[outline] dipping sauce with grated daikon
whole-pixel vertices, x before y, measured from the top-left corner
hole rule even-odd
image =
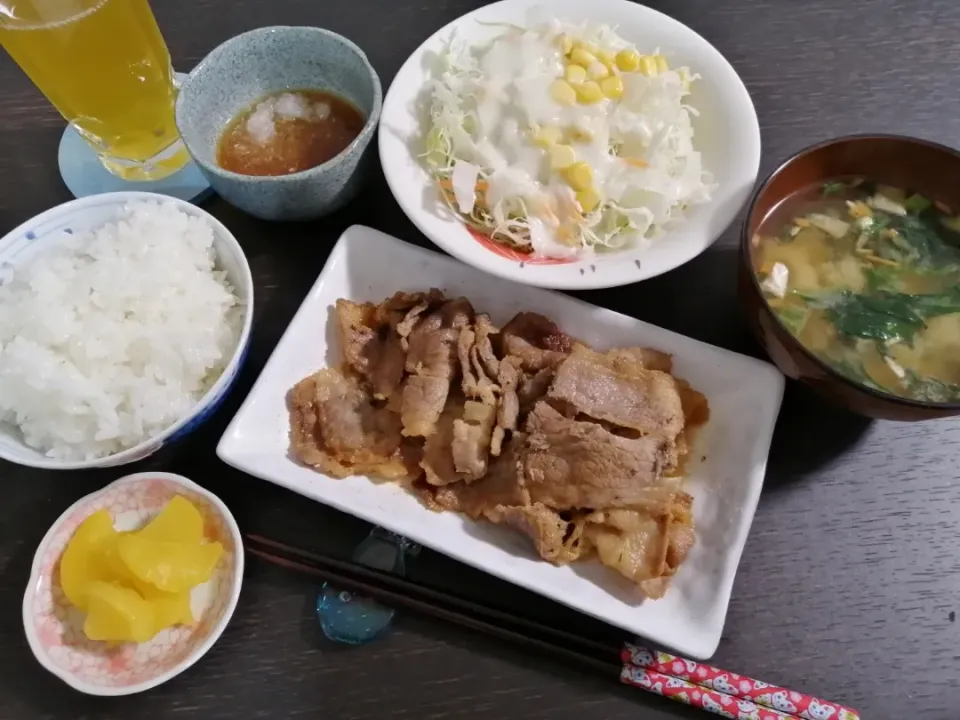
[[[240,174],[256,176],[279,176],[303,171],[327,162],[347,148],[363,129],[365,122],[363,114],[348,101],[330,92],[310,89],[275,93],[262,98],[231,121],[218,142],[217,162],[223,169]]]

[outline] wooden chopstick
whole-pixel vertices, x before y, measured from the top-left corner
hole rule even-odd
[[[660,654],[647,662],[636,661],[630,654],[642,650],[627,643],[615,647],[480,604],[441,590],[410,581],[395,575],[291,546],[258,535],[245,535],[244,542],[247,552],[272,564],[325,580],[341,588],[365,596],[389,606],[407,609],[450,622],[472,630],[546,653],[557,659],[572,661],[580,667],[596,671],[608,678],[616,677],[623,683],[715,713],[733,707],[749,710],[764,720],[795,720],[799,716],[780,711],[759,698],[724,693],[714,688],[674,674],[675,669],[664,667],[663,663],[681,659]],[[856,711],[791,691],[791,695],[844,711],[851,720],[860,718]],[[713,667],[684,660],[684,667],[691,665],[702,667],[706,674],[731,674]],[[751,681],[759,687],[771,688],[776,686]]]
[[[257,535],[245,535],[244,542],[247,552],[270,563],[322,579],[343,589],[363,595],[389,606],[403,608],[441,619],[484,634],[496,637],[550,654],[602,672],[605,677],[619,677],[623,664],[620,658],[620,646],[614,647],[479,604],[452,594],[354,563],[318,554]]]

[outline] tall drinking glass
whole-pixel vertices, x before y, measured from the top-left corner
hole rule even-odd
[[[0,44],[73,127],[89,142],[109,172],[128,180],[157,180],[178,171],[190,158],[178,135],[174,119],[175,84],[170,55],[146,0],[0,0]]]

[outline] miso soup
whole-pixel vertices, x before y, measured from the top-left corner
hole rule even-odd
[[[862,178],[847,178],[810,188],[785,200],[766,217],[751,242],[753,266],[766,300],[781,322],[808,350],[848,378],[873,389],[916,400],[931,402],[960,402],[960,219],[951,208],[905,189],[879,185]]]

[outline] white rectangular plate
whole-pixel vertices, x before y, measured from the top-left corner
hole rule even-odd
[[[715,347],[568,297],[489,276],[449,258],[416,247],[366,227],[353,226],[343,234],[314,285],[219,444],[216,452],[223,461],[241,470],[405,536],[425,546],[696,659],[711,657],[719,643],[735,574],[760,494],[773,430],[783,394],[784,377],[770,364]],[[453,295],[463,295],[500,326],[520,310],[536,311],[553,319],[561,329],[599,349],[640,345],[653,347],[674,354],[675,372],[708,397],[712,417],[698,437],[686,487],[693,497],[697,542],[663,599],[645,602],[631,583],[593,561],[558,568],[537,557],[528,539],[507,528],[472,521],[453,513],[433,513],[399,486],[358,477],[332,479],[296,463],[289,455],[287,392],[298,380],[341,359],[333,305],[338,298],[377,302],[399,291],[438,287]]]

